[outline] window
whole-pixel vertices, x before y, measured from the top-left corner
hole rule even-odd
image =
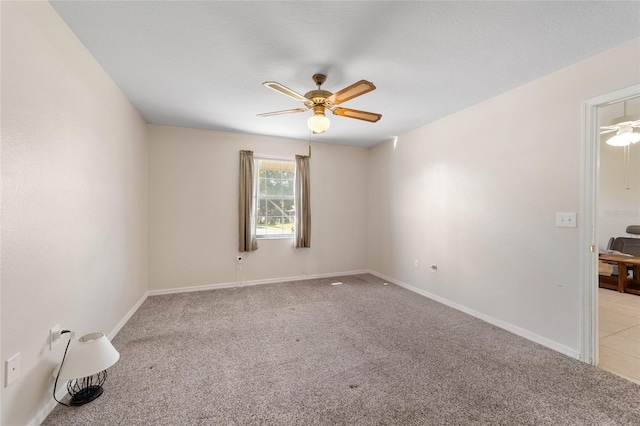
[[[291,161],[264,159],[257,158],[256,163],[255,205],[256,211],[256,238],[293,237],[294,233],[295,212],[294,201],[295,163]]]

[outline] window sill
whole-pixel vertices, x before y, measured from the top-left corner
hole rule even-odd
[[[256,235],[256,239],[259,240],[280,240],[280,239],[284,240],[288,239],[292,239],[295,237],[292,235]]]

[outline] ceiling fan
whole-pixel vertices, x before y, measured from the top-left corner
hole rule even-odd
[[[602,135],[616,131],[615,135],[607,140],[606,143],[613,146],[626,146],[640,142],[640,115],[627,115],[627,102],[624,102],[624,107],[623,116],[613,119],[610,125],[600,127],[600,134]]]
[[[335,115],[367,121],[376,123],[381,117],[381,114],[340,107],[337,106],[347,101],[376,89],[374,84],[365,80],[361,80],[335,93],[321,89],[321,85],[326,81],[326,75],[322,74],[314,74],[312,78],[318,89],[307,92],[304,96],[274,81],[265,81],[263,85],[303,103],[305,107],[259,114],[260,117],[265,117],[283,114],[303,112],[313,109],[314,115],[308,119],[307,123],[309,128],[314,133],[323,133],[330,127],[330,120],[325,116],[325,109],[329,110]]]

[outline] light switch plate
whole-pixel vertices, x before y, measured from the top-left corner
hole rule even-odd
[[[20,353],[18,353],[6,361],[6,369],[5,374],[6,382],[5,387],[7,387],[11,384],[17,379],[20,374]]]
[[[574,228],[577,227],[577,217],[576,212],[556,212],[556,227],[570,227]]]

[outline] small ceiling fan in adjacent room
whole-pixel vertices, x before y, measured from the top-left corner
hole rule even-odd
[[[640,142],[640,115],[627,115],[627,102],[624,102],[624,109],[623,116],[616,118],[611,121],[610,125],[600,127],[600,134],[603,135],[613,132],[617,133],[606,141],[607,144],[613,146],[626,146]]]
[[[340,107],[337,106],[347,101],[376,89],[374,84],[365,80],[361,80],[335,93],[321,89],[321,85],[327,80],[325,74],[314,74],[312,78],[318,89],[307,92],[304,96],[274,81],[267,81],[262,84],[266,86],[304,104],[304,107],[280,111],[258,114],[258,116],[265,117],[283,114],[303,112],[313,109],[313,116],[309,118],[307,122],[309,129],[316,133],[323,133],[330,127],[330,120],[325,116],[325,109],[327,109],[335,115],[362,120],[375,123],[381,118],[381,114]]]

